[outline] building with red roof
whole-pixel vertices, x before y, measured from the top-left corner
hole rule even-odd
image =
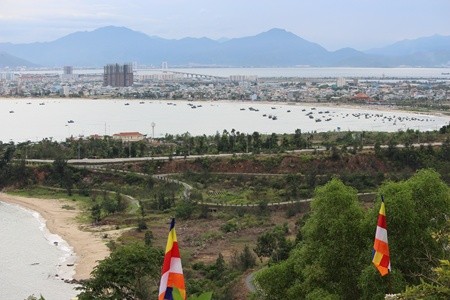
[[[125,142],[135,142],[143,140],[145,137],[146,136],[138,132],[122,132],[120,133],[113,134],[113,139],[117,140],[121,140]]]

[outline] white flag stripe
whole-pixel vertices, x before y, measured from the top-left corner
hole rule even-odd
[[[160,294],[166,291],[167,287],[167,284],[169,273],[170,272],[166,272],[162,275],[159,289],[159,294]]]
[[[174,273],[183,274],[181,259],[179,258],[173,257],[172,256],[171,261],[169,272]]]
[[[386,243],[388,243],[387,234],[387,230],[381,227],[377,226],[375,238],[382,241]]]

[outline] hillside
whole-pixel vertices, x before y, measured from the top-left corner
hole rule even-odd
[[[9,54],[5,52],[0,51],[0,68],[11,67],[13,68],[18,67],[36,67],[37,65],[32,63],[28,61]]]

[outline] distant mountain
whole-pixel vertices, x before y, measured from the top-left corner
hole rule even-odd
[[[419,39],[406,40],[400,41],[393,44],[381,48],[377,48],[365,51],[365,53],[389,56],[404,56],[413,55],[417,53],[433,53],[445,51],[450,51],[450,36],[433,35],[435,36],[417,38]]]
[[[306,40],[294,34],[282,29],[274,29],[252,36],[240,38],[214,40],[207,38],[185,38],[177,40],[163,38],[152,36],[123,27],[108,26],[87,32],[76,32],[51,42],[23,44],[0,43],[0,50],[43,66],[54,67],[60,67],[64,65],[100,67],[108,63],[138,62],[139,64],[159,66],[163,60],[169,62],[169,66],[213,66],[282,67],[304,65],[324,67],[328,66],[369,67],[392,67],[404,65],[415,66],[438,66],[449,65],[450,49],[449,37],[443,37],[437,36],[409,41],[400,42],[384,48],[374,49],[364,52],[349,48],[345,48],[332,52],[328,51],[318,44]]]
[[[372,49],[364,52],[368,54],[374,54],[386,57],[385,61],[390,60],[391,62],[395,62],[400,65],[417,66],[450,66],[450,36],[446,36],[434,35],[434,36],[418,38],[418,39],[400,41],[385,47]]]
[[[248,66],[260,67],[267,66],[284,66],[307,65],[316,65],[320,63],[329,52],[319,45],[305,40],[293,34],[282,29],[272,29],[254,36],[232,39],[223,43],[216,49],[214,59],[218,60],[227,65]]]
[[[0,52],[0,68],[11,67],[36,67],[37,65],[23,59],[16,57],[5,52]]]

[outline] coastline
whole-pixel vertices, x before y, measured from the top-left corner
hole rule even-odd
[[[72,247],[75,255],[75,262],[69,261],[65,263],[74,263],[75,269],[75,274],[72,279],[79,280],[84,280],[89,278],[92,271],[99,261],[103,259],[109,255],[109,250],[104,242],[99,235],[92,232],[82,231],[76,220],[77,215],[80,213],[80,209],[69,210],[62,208],[62,205],[67,204],[68,200],[30,198],[10,195],[0,192],[0,201],[11,204],[17,205],[36,212],[45,220],[45,225],[50,233],[58,235]]]

